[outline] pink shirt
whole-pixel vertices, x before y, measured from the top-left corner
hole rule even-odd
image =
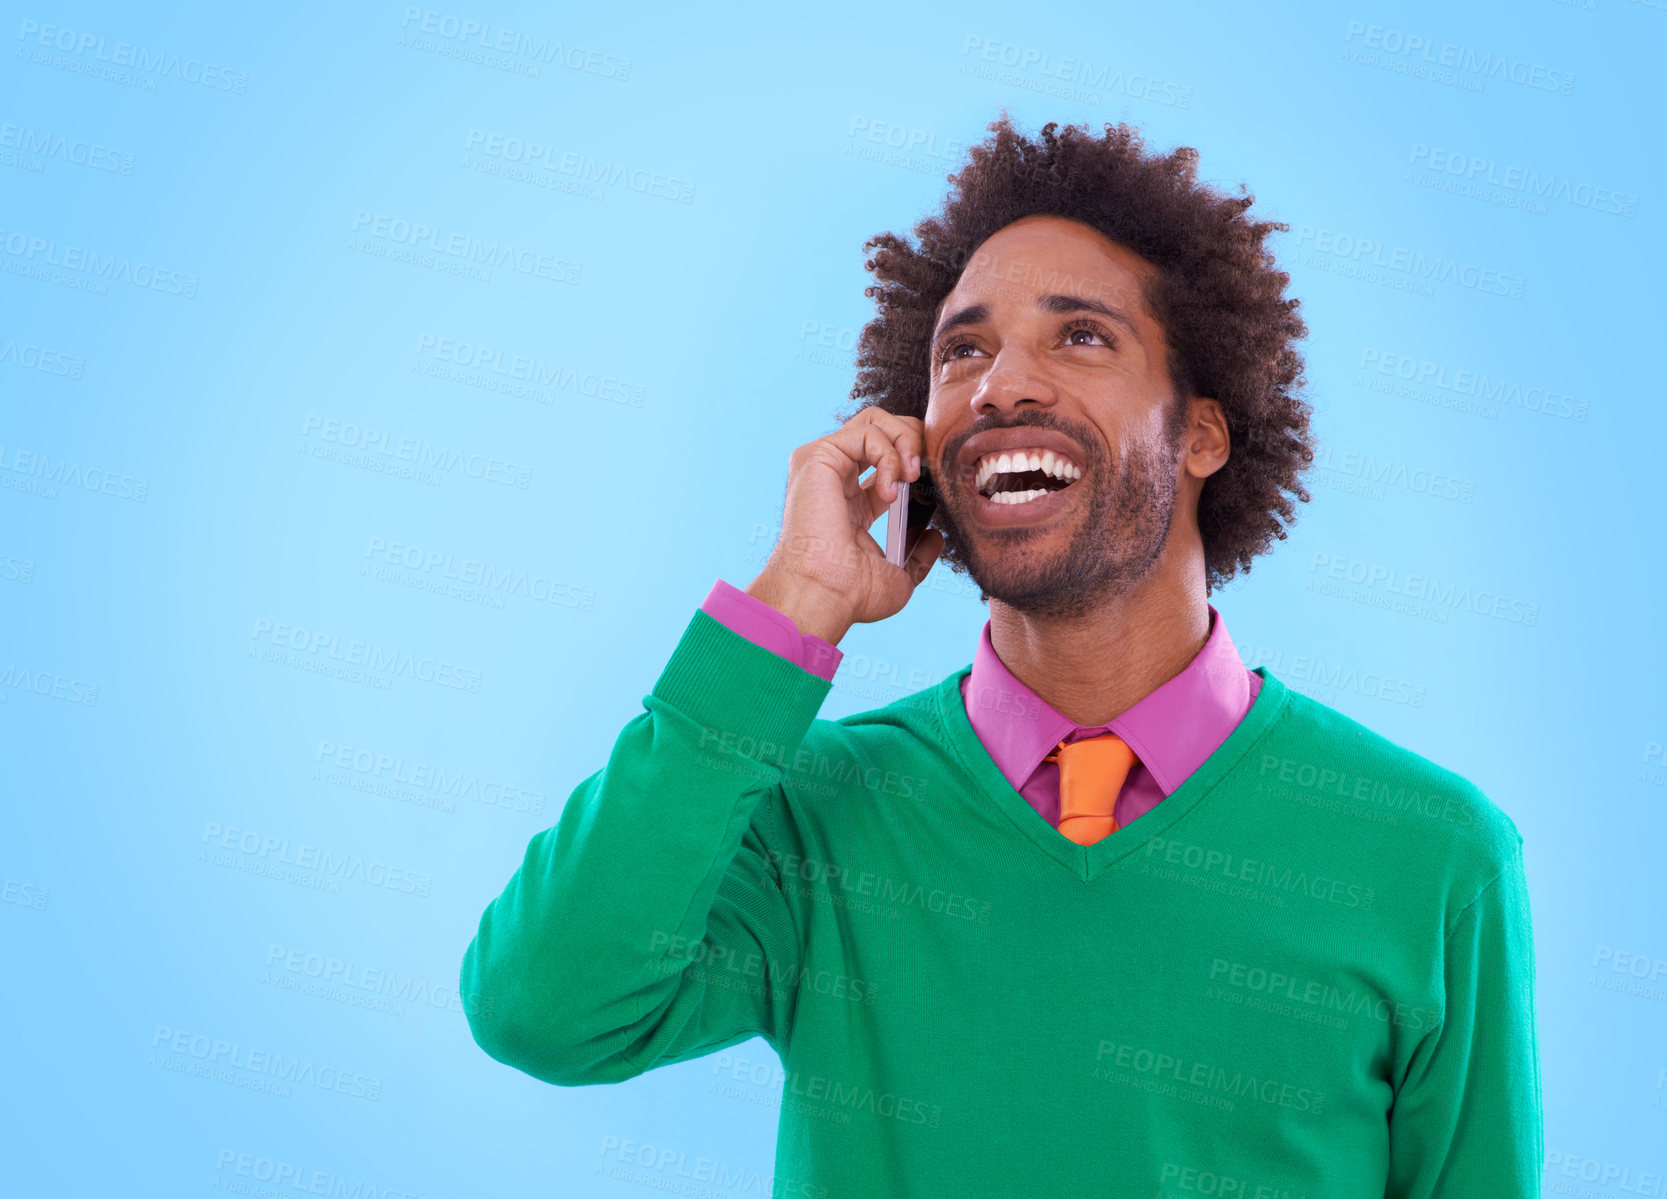
[[[1078,726],[1050,706],[1010,672],[994,651],[987,620],[970,671],[961,684],[962,700],[975,733],[1004,777],[1049,824],[1057,828],[1059,816],[1058,767],[1041,759],[1062,740],[1076,740],[1110,730],[1128,743],[1138,759],[1120,793],[1116,813],[1119,826],[1126,826],[1176,790],[1217,749],[1247,713],[1263,680],[1244,667],[1219,612],[1209,604],[1210,631],[1204,646],[1181,673],[1159,686],[1109,723],[1092,727]],[[733,631],[830,682],[844,654],[820,636],[800,633],[792,618],[719,579],[701,609]]]

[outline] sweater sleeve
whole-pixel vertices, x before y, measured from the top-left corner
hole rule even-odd
[[[1458,916],[1446,934],[1444,954],[1445,1007],[1442,1019],[1416,1044],[1396,1093],[1389,1119],[1391,1162],[1386,1199],[1463,1199],[1482,1194],[1504,1199],[1538,1198],[1544,1153],[1540,1069],[1535,1008],[1535,963],[1529,901],[1519,840],[1514,854],[1499,876]]]
[[[622,1081],[657,1066],[694,1058],[761,1034],[779,1049],[789,1034],[801,946],[768,839],[782,802],[781,778],[831,685],[697,611],[639,714],[620,732],[603,767],[576,786],[554,826],[533,837],[518,870],[486,909],[462,962],[461,990],[471,997],[470,1031],[486,1053],[541,1080],[566,1086]]]
[[[842,650],[815,634],[800,633],[793,619],[775,608],[718,578],[700,609],[731,630],[798,665],[818,676],[831,681],[843,656]]]

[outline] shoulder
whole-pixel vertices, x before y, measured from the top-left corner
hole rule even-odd
[[[1343,818],[1325,823],[1333,830],[1349,829],[1365,851],[1390,855],[1391,860],[1423,878],[1444,878],[1452,890],[1448,898],[1462,907],[1520,858],[1523,837],[1509,814],[1473,780],[1391,739],[1332,707],[1287,687],[1286,709],[1273,735],[1262,739],[1251,767],[1261,789],[1310,809]]]
[[[943,724],[938,691],[949,683],[939,683],[879,707],[832,720],[816,718],[795,753],[784,762],[786,784],[802,799],[813,802],[843,792],[847,801],[854,792],[873,797],[916,798],[931,786],[928,780],[943,773],[948,735]]]

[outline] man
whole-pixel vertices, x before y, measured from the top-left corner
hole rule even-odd
[[[1262,239],[1280,225],[1246,220],[1250,197],[1229,198],[1197,184],[1191,150],[1150,157],[1127,126],[1018,134],[1003,116],[913,247],[889,234],[870,241],[879,312],[859,343],[858,411],[837,430],[792,452],[779,545],[745,594],[719,581],[601,769],[581,783],[486,913],[463,961],[463,990],[489,996],[470,1028],[492,1056],[561,1086],[613,1082],[762,1035],[784,1062],[775,1193],[839,1196],[1090,1194],[1355,1199],[1537,1195],[1542,1143],[1529,906],[1517,828],[1476,786],[1241,662],[1207,593],[1282,536],[1312,452],[1294,342],[1306,332]],[[885,708],[831,722],[815,719],[850,626],[896,615],[940,553],[979,584],[992,609],[971,666]],[[903,568],[888,563],[869,532],[904,479],[927,487],[938,513]]]

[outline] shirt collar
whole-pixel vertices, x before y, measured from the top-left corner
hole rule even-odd
[[[1221,745],[1250,705],[1250,677],[1217,609],[1207,604],[1211,627],[1205,644],[1181,673],[1159,686],[1109,723],[1091,728],[1078,726],[1049,705],[1012,674],[993,649],[987,619],[974,660],[962,689],[970,723],[992,759],[1014,789],[1019,791],[1055,745],[1082,727],[1091,735],[1109,730],[1126,741],[1167,797]]]

